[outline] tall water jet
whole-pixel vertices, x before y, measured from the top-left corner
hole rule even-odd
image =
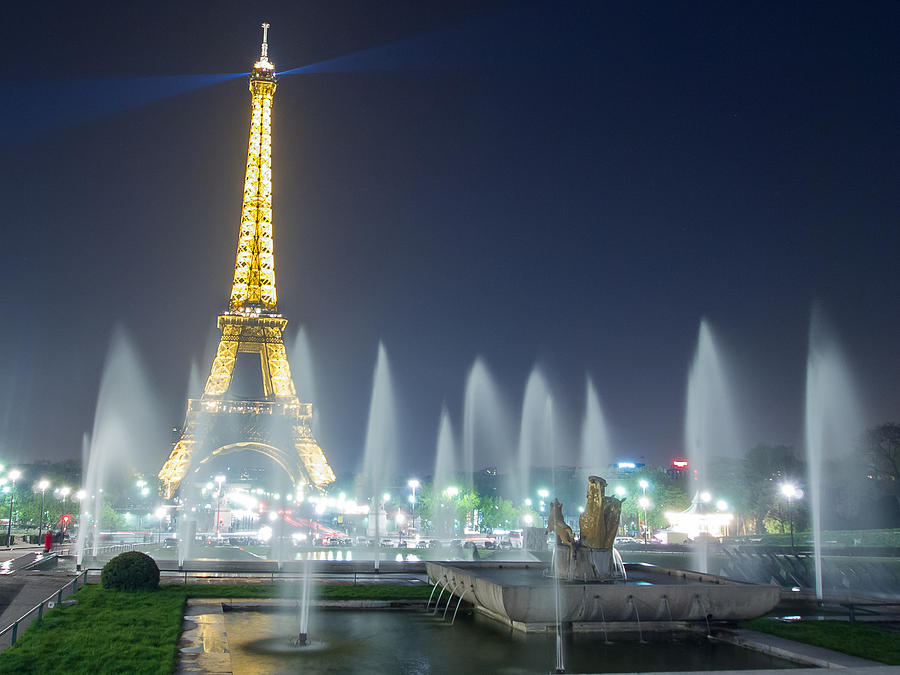
[[[85,496],[82,505],[77,542],[77,564],[81,565],[88,542],[96,555],[103,524],[103,488],[108,483],[129,480],[142,459],[158,457],[160,450],[166,448],[165,427],[158,411],[143,368],[133,347],[122,331],[117,329],[113,334],[101,381],[84,477]]]
[[[531,469],[538,457],[546,457],[548,451],[546,444],[549,436],[547,411],[551,396],[547,382],[539,368],[535,366],[528,377],[523,398],[518,447],[518,466],[516,486],[518,502],[529,497]]]
[[[289,360],[292,366],[292,374],[299,397],[301,401],[313,404],[313,417],[311,425],[314,435],[318,438],[319,426],[319,420],[317,402],[317,390],[311,349],[307,332],[304,326],[300,326],[295,339],[291,348]]]
[[[387,354],[383,344],[379,343],[377,359],[373,377],[372,393],[365,439],[363,475],[370,501],[370,529],[374,529],[375,548],[375,569],[378,570],[380,559],[380,540],[384,515],[384,501],[383,496],[393,474],[394,462],[394,453],[397,441],[393,391]],[[374,519],[374,528],[371,520]]]
[[[453,519],[452,513],[446,506],[442,507],[442,501],[448,488],[453,487],[456,480],[456,446],[449,411],[443,406],[438,430],[434,476],[432,487],[433,492],[432,499],[435,505],[434,518],[435,529],[440,536],[447,536]]]
[[[684,431],[684,446],[686,454],[697,480],[692,486],[693,490],[710,488],[708,471],[710,458],[716,456],[739,457],[742,451],[737,420],[732,399],[732,393],[715,338],[708,322],[704,319],[700,325],[696,350],[687,381],[686,408]]]
[[[195,398],[199,398],[203,391],[203,382],[201,378],[202,376],[198,364],[196,360],[192,360],[190,366],[188,382],[186,395],[186,399]]]
[[[463,410],[462,467],[467,487],[472,488],[476,467],[489,462],[503,466],[509,461],[510,446],[507,415],[497,388],[485,362],[479,357],[474,362],[466,378]]]
[[[817,598],[821,601],[823,597],[822,570],[822,499],[825,461],[836,459],[850,447],[862,431],[862,415],[859,407],[856,388],[839,344],[819,309],[814,309],[811,316],[807,366],[805,410],[805,444],[808,478],[807,490],[809,494],[814,540],[815,585]]]
[[[731,391],[715,339],[708,322],[704,319],[700,324],[697,346],[687,381],[686,408],[684,430],[684,449],[691,466],[694,480],[689,482],[688,493],[710,489],[709,460],[714,456],[738,457],[741,452],[740,435],[734,410]],[[696,569],[704,573],[708,571],[708,551],[706,539],[702,545],[697,547]]]
[[[589,375],[586,379],[585,411],[581,429],[580,456],[580,466],[590,475],[602,475],[612,460],[611,443],[605,418],[596,389]]]

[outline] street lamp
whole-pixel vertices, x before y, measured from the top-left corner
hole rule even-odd
[[[648,542],[648,531],[649,529],[647,517],[647,509],[650,504],[649,499],[645,496],[641,496],[638,501],[639,505],[642,509],[643,513],[644,527],[644,540],[645,546]]]
[[[792,505],[793,499],[802,497],[803,492],[791,483],[784,483],[781,487],[781,492],[787,499],[789,515],[790,527],[791,544],[792,552],[794,549],[794,536],[792,512]]]
[[[415,509],[416,505],[416,491],[420,486],[420,481],[416,479],[410,479],[408,482],[408,486],[413,490],[409,500],[412,508],[411,518],[412,522],[412,526],[415,531],[416,540],[418,537],[418,530],[416,527]]]
[[[216,539],[218,540],[220,533],[220,512],[222,489],[223,484],[225,483],[226,477],[220,474],[215,477],[215,480],[218,486],[217,491],[216,516],[216,529],[215,527]]]
[[[166,514],[166,511],[164,507],[161,506],[156,509],[154,516],[158,519],[159,523],[159,536],[158,543],[160,543],[162,539],[162,521]]]
[[[7,476],[11,483],[9,515],[7,537],[7,549],[11,548],[11,529],[15,488],[15,483],[18,478],[21,477],[21,471],[14,469],[9,472]]]
[[[44,512],[45,494],[46,490],[50,485],[49,481],[43,478],[37,485],[38,489],[40,489],[42,497],[41,503],[41,507],[39,519],[39,527],[38,540],[40,541],[41,536],[42,532]]]

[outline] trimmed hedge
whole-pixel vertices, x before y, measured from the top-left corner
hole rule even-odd
[[[138,551],[131,551],[120,554],[109,561],[103,568],[101,574],[101,584],[104,589],[132,591],[139,590],[156,590],[159,586],[160,572],[156,563],[150,556]]]

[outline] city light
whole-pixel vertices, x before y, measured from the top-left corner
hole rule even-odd
[[[727,502],[723,500],[718,500],[716,503],[716,507],[719,511],[723,511],[727,510],[728,506]]]
[[[700,499],[705,503],[707,503],[711,501],[711,494],[705,491],[700,494]]]
[[[627,495],[627,491],[624,486],[619,485],[614,488],[614,492],[619,498],[623,498]]]
[[[537,494],[543,499],[545,499],[549,497],[549,491],[546,489],[540,489]]]
[[[452,497],[456,497],[459,493],[459,489],[456,487],[452,486],[445,489],[444,492],[447,496]]]
[[[640,486],[642,490],[646,490],[649,486],[649,482],[645,479],[641,479],[639,482],[639,486]]]

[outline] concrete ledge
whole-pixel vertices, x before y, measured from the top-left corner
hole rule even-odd
[[[182,632],[178,645],[179,656],[176,673],[210,673],[220,675],[232,675],[233,670],[224,623],[222,604],[225,600],[205,599],[189,599],[186,606]]]
[[[718,633],[716,639],[732,644],[792,661],[796,663],[823,668],[857,669],[862,668],[885,667],[885,664],[802,643],[760,632],[743,629],[734,629]],[[893,667],[895,672],[900,672],[900,667]]]

